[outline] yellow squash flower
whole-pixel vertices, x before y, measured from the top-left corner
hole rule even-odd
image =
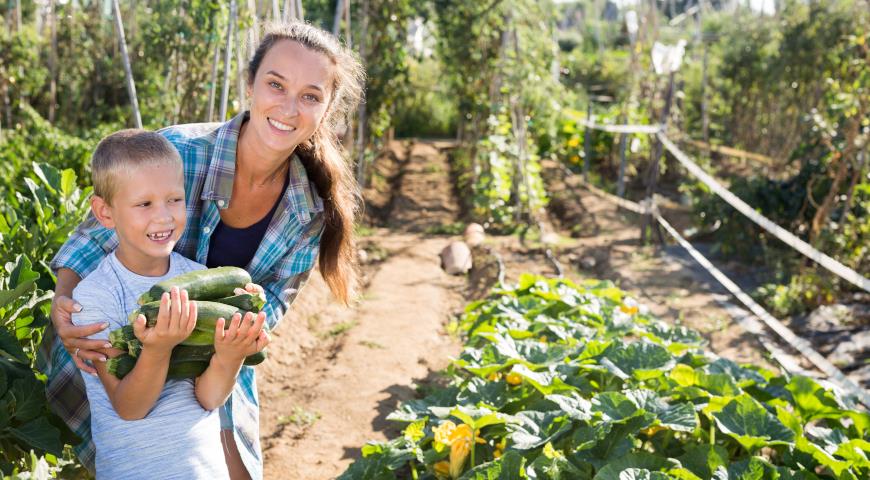
[[[435,441],[443,445],[447,445],[449,446],[452,442],[451,438],[457,426],[451,421],[447,420],[441,424],[433,430],[434,436]]]
[[[518,385],[522,383],[522,377],[518,374],[514,372],[511,372],[506,376],[506,380],[508,384],[513,385]]]
[[[441,461],[436,463],[433,467],[435,475],[439,478],[449,478],[450,474],[450,465],[448,461]]]

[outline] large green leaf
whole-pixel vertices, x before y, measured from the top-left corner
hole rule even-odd
[[[33,271],[31,261],[25,256],[19,255],[14,263],[6,263],[5,268],[9,275],[6,284],[6,289],[0,291],[0,307],[4,307],[9,303],[14,300],[25,295],[35,288],[35,285],[40,276],[37,272]]]
[[[594,480],[622,480],[620,474],[624,471],[630,469],[641,469],[653,472],[657,472],[679,466],[674,461],[669,459],[645,452],[634,452],[610,462],[601,468],[595,475]]]
[[[513,417],[516,422],[506,425],[510,432],[509,437],[513,448],[520,450],[527,450],[540,447],[549,442],[554,442],[571,430],[572,422],[562,412],[556,411],[552,412],[522,411]]]
[[[843,409],[832,392],[825,389],[815,381],[805,376],[794,376],[784,388],[791,393],[795,406],[805,422],[809,422],[821,418],[840,418],[843,414]]]
[[[687,448],[685,453],[678,458],[683,467],[689,470],[700,478],[705,479],[713,478],[715,471],[720,467],[727,466],[729,456],[727,450],[721,446],[715,445],[692,445]]]
[[[509,449],[501,458],[479,465],[463,474],[459,480],[521,480],[527,478],[525,471],[525,458],[515,451]]]
[[[624,347],[608,351],[606,358],[622,371],[638,380],[647,380],[664,375],[674,366],[675,360],[665,347],[645,341],[630,344]]]
[[[26,365],[30,365],[30,360],[29,358],[22,348],[17,338],[10,332],[1,326],[0,327],[0,357],[20,362]]]
[[[58,429],[49,423],[48,418],[41,416],[15,428],[10,428],[9,431],[13,436],[26,445],[33,448],[45,451],[54,455],[59,456],[62,454],[63,446],[60,440],[60,433]]]
[[[773,445],[788,445],[793,444],[795,434],[756,401],[747,395],[742,395],[732,400],[721,410],[713,414],[719,429],[736,440],[748,451],[753,452],[762,447]]]
[[[633,468],[629,468],[619,472],[619,480],[669,480],[671,477],[664,473],[660,472],[652,472],[646,469]]]
[[[14,407],[12,416],[18,423],[25,423],[39,416],[44,412],[45,402],[45,398],[44,385],[31,375],[30,377],[26,377],[14,380],[6,398],[14,399]]]
[[[517,364],[512,368],[512,372],[518,374],[526,381],[543,394],[548,395],[554,393],[572,391],[576,390],[576,387],[565,383],[557,372],[536,372],[521,364]]]
[[[571,418],[575,420],[586,421],[591,418],[591,402],[585,399],[575,392],[568,392],[564,395],[557,394],[547,395],[546,399],[551,401],[558,405],[563,412]]]
[[[633,402],[639,408],[654,415],[657,419],[659,425],[676,431],[691,432],[698,426],[697,416],[693,405],[689,403],[677,403],[670,405],[658,396],[657,392],[647,389],[625,390],[625,396]]]

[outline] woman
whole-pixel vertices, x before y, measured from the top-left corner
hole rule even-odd
[[[334,131],[362,97],[363,70],[353,54],[329,34],[310,25],[295,23],[270,26],[248,66],[248,93],[252,108],[223,124],[200,124],[173,126],[160,132],[176,146],[184,161],[188,226],[174,250],[209,267],[233,265],[248,269],[254,282],[264,287],[268,302],[264,309],[270,327],[275,328],[307,277],[319,252],[319,269],[334,295],[346,303],[355,285],[353,226],[358,203],[357,189]],[[71,312],[81,309],[70,296],[73,289],[116,244],[113,232],[100,227],[91,215],[61,249],[51,264],[58,278],[50,316],[57,336],[45,347],[52,350],[46,362],[48,376],[47,395],[51,406],[84,441],[75,448],[82,462],[92,468],[94,458],[89,428],[89,410],[79,369],[91,374],[95,371],[85,362],[104,361],[103,342],[86,339],[102,326],[76,327],[70,321]],[[220,411],[226,459],[232,478],[262,478],[262,457],[259,446],[258,403],[253,368],[243,368],[229,402]]]

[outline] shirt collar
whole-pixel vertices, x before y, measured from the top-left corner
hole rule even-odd
[[[216,131],[216,137],[202,193],[201,199],[214,201],[222,209],[229,207],[232,191],[236,160],[236,153],[241,126],[249,119],[249,111],[244,111],[219,127]],[[295,152],[290,159],[289,180],[279,210],[292,211],[301,224],[309,224],[313,215],[323,211],[323,203],[315,187],[310,181],[306,171]]]

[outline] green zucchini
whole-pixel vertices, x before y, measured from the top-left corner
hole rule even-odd
[[[155,284],[149,291],[141,295],[138,300],[139,305],[144,305],[150,302],[159,301],[163,294],[169,292],[172,287],[177,287],[181,290],[187,290],[189,298],[197,300],[212,300],[235,295],[234,290],[238,288],[244,288],[246,284],[252,281],[247,271],[237,267],[220,267],[211,269],[199,270],[185,273]]]
[[[108,373],[120,379],[124,378],[133,368],[137,360],[129,355],[125,354],[122,354],[113,358],[109,358],[106,363]]]
[[[171,379],[196,377],[202,374],[208,367],[213,351],[213,347],[200,346],[199,347],[180,345],[174,348],[171,357],[167,377]],[[109,373],[120,379],[127,375],[134,368],[136,361],[136,355],[128,354],[122,354],[117,357],[108,359],[107,366]],[[243,364],[247,366],[255,366],[266,360],[267,356],[266,350],[259,352],[246,357]],[[137,354],[141,352],[141,343],[140,345]]]
[[[262,309],[265,304],[265,300],[262,296],[249,293],[236,295],[213,300],[216,302],[237,307],[241,310],[257,313]]]
[[[229,327],[231,318],[235,313],[239,313],[243,316],[247,312],[236,307],[212,301],[203,301],[197,300],[197,321],[196,328],[197,330],[213,332],[216,327],[216,323],[219,318],[225,318],[225,328]],[[145,315],[148,327],[155,327],[160,305],[159,301],[155,302],[150,302],[141,306],[129,315],[128,320],[132,323],[139,314]]]
[[[181,361],[170,364],[167,374],[168,379],[194,378],[200,375],[207,369],[209,362],[194,360],[192,361]],[[127,354],[123,354],[107,360],[107,369],[109,373],[118,378],[122,379],[134,369],[136,359]]]
[[[122,327],[109,332],[108,340],[109,340],[113,347],[122,350],[128,350],[128,342],[131,340],[137,340],[134,334],[132,325],[126,325]]]

